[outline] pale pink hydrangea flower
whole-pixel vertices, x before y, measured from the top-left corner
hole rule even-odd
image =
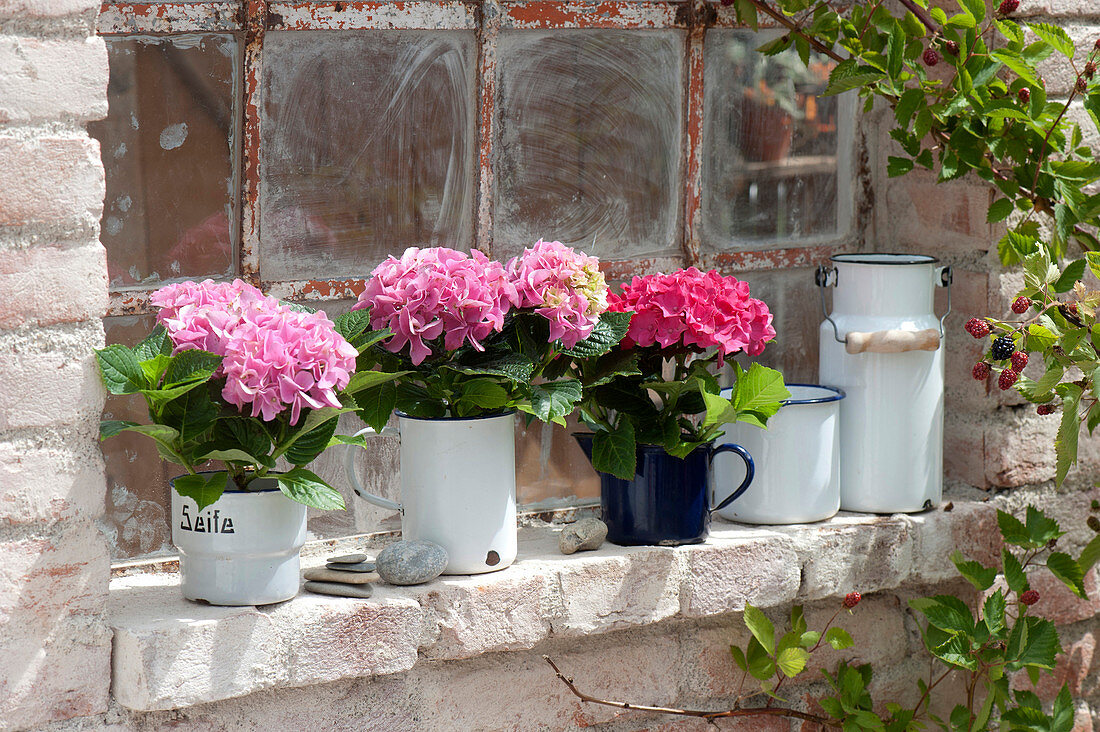
[[[724,277],[712,270],[704,273],[693,267],[667,275],[662,274],[634,277],[630,285],[622,285],[622,294],[610,293],[608,310],[634,313],[628,332],[623,341],[624,345],[648,346],[657,344],[664,348],[677,344],[705,349],[717,347],[720,361],[727,355],[742,351],[752,356],[759,355],[776,334],[772,323],[773,317],[765,303],[750,297],[748,284],[733,277]]]
[[[201,283],[187,282],[169,285],[152,294],[151,302],[160,308],[157,319],[166,329],[174,345],[173,353],[199,348],[224,357],[217,375],[226,379],[222,397],[243,411],[251,406],[251,415],[269,421],[290,407],[290,424],[298,424],[302,408],[340,407],[336,393],[346,386],[354,369],[357,350],[338,334],[325,314],[294,311],[239,279],[231,283],[217,283],[207,280]]]
[[[607,308],[608,287],[600,270],[598,260],[556,241],[550,242],[539,240],[534,246],[526,249],[522,255],[511,260],[507,268],[520,297],[519,307],[532,308],[550,322],[550,341],[560,340],[566,348],[571,348],[590,335],[600,316]]]
[[[476,250],[469,254],[446,248],[408,248],[400,259],[391,256],[377,266],[353,309],[371,308],[371,326],[376,329],[389,328],[395,334],[383,345],[394,354],[407,347],[413,364],[417,366],[432,354],[431,342],[443,335],[443,349],[454,350],[468,343],[477,350],[485,350],[481,342],[493,332],[502,330],[506,313],[518,303],[519,296],[502,265]]]

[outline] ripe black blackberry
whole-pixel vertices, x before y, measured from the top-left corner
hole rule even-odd
[[[1003,335],[994,340],[991,351],[992,358],[996,360],[1005,360],[1010,358],[1015,351],[1015,346],[1013,338],[1008,335]]]

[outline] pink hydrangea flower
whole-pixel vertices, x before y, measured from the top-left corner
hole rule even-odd
[[[249,408],[252,416],[268,421],[290,408],[290,424],[298,424],[302,408],[340,407],[336,393],[346,386],[354,369],[357,350],[335,331],[333,324],[324,313],[307,313],[294,311],[239,279],[231,283],[206,282],[186,282],[165,286],[152,295],[151,302],[160,308],[157,319],[165,328],[174,345],[173,354],[190,349],[200,349],[224,356],[217,375],[226,379],[221,397],[243,411]]]
[[[519,307],[533,308],[550,322],[550,341],[560,340],[566,348],[571,348],[590,335],[600,316],[607,308],[607,286],[599,267],[598,259],[586,255],[556,241],[550,242],[539,240],[533,247],[527,248],[521,256],[513,259],[508,266],[509,274],[519,294]]]
[[[609,295],[609,311],[634,312],[628,332],[623,341],[624,345],[650,346],[656,344],[663,348],[679,344],[704,350],[713,347],[718,349],[719,359],[742,350],[753,356],[760,354],[768,342],[775,338],[776,332],[772,324],[773,317],[765,303],[750,297],[748,284],[733,277],[724,277],[712,270],[704,273],[692,267],[672,273],[634,277],[631,283],[623,286],[621,295],[613,293]]]
[[[394,354],[407,347],[413,364],[417,365],[433,354],[430,342],[442,336],[444,350],[454,350],[468,343],[477,350],[485,350],[481,342],[492,333],[502,330],[506,313],[519,302],[519,295],[503,266],[475,249],[469,254],[446,248],[408,248],[400,259],[391,256],[377,266],[353,309],[371,308],[371,327],[377,329],[389,327],[395,334],[383,345]]]
[[[280,307],[275,299],[263,295],[261,291],[239,279],[229,283],[218,283],[208,279],[200,283],[189,281],[167,285],[152,293],[151,304],[159,308],[156,321],[164,327],[175,346],[172,354],[191,349],[203,350],[225,356],[224,349],[232,331],[248,313],[274,312]]]
[[[245,319],[233,330],[221,367],[227,380],[221,396],[241,409],[251,406],[251,416],[268,421],[290,406],[290,424],[297,424],[302,408],[341,407],[335,394],[348,384],[358,351],[335,331],[331,322],[324,313],[307,313],[281,308],[273,313],[264,313],[255,319]]]

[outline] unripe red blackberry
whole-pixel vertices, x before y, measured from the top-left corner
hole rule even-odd
[[[1029,297],[1020,296],[1014,300],[1011,306],[1012,311],[1017,314],[1024,314],[1030,307],[1032,303]]]
[[[1018,373],[1012,369],[1004,369],[1000,374],[998,381],[998,385],[1001,390],[1009,390],[1018,379]]]
[[[1094,46],[1097,50],[1100,50],[1100,38],[1099,38],[1095,41]]]
[[[1097,68],[1096,64],[1090,61],[1085,63],[1084,74],[1083,74],[1085,78],[1091,80],[1095,75]]]
[[[1035,590],[1028,590],[1020,595],[1020,602],[1028,606],[1034,605],[1039,601],[1040,597],[1039,593]]]
[[[854,608],[861,600],[861,594],[858,592],[847,593],[843,601],[843,606],[848,609]]]
[[[1087,80],[1083,77],[1078,77],[1075,86],[1075,90],[1079,93],[1086,93],[1088,88]]]
[[[972,318],[965,323],[964,329],[975,338],[979,339],[988,336],[990,332],[990,327],[989,323],[978,318]]]
[[[1024,87],[1017,92],[1017,96],[1020,102],[1026,104],[1030,101],[1030,88]]]
[[[998,9],[999,14],[1005,15],[1009,14],[1017,10],[1020,4],[1019,0],[1002,0],[1002,1]]]
[[[1048,403],[1038,405],[1036,412],[1040,415],[1048,415],[1054,413],[1056,410],[1055,405]]]
[[[929,67],[934,67],[940,62],[941,56],[938,51],[933,48],[926,48],[922,55],[923,62]]]
[[[947,40],[944,44],[944,48],[946,52],[953,56],[958,56],[959,52],[959,47],[958,43],[952,40]]]
[[[989,364],[983,361],[975,364],[972,370],[972,375],[974,379],[981,381],[986,379],[989,375],[991,369]]]
[[[991,350],[992,359],[1001,361],[1009,359],[1015,351],[1015,344],[1013,338],[1008,335],[1003,335],[994,340]]]
[[[1027,353],[1022,351],[1015,351],[1011,357],[1011,361],[1012,369],[1020,373],[1027,365],[1029,358]]]

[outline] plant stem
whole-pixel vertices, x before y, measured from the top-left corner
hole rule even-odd
[[[756,716],[771,716],[792,718],[815,723],[834,729],[840,729],[841,725],[832,719],[794,710],[778,708],[736,709],[713,712],[715,711],[694,710],[644,705],[597,698],[580,691],[575,685],[572,678],[565,676],[549,656],[544,655],[543,659],[549,664],[557,676],[577,698],[584,702],[625,709],[701,718],[710,721],[722,718]]]

